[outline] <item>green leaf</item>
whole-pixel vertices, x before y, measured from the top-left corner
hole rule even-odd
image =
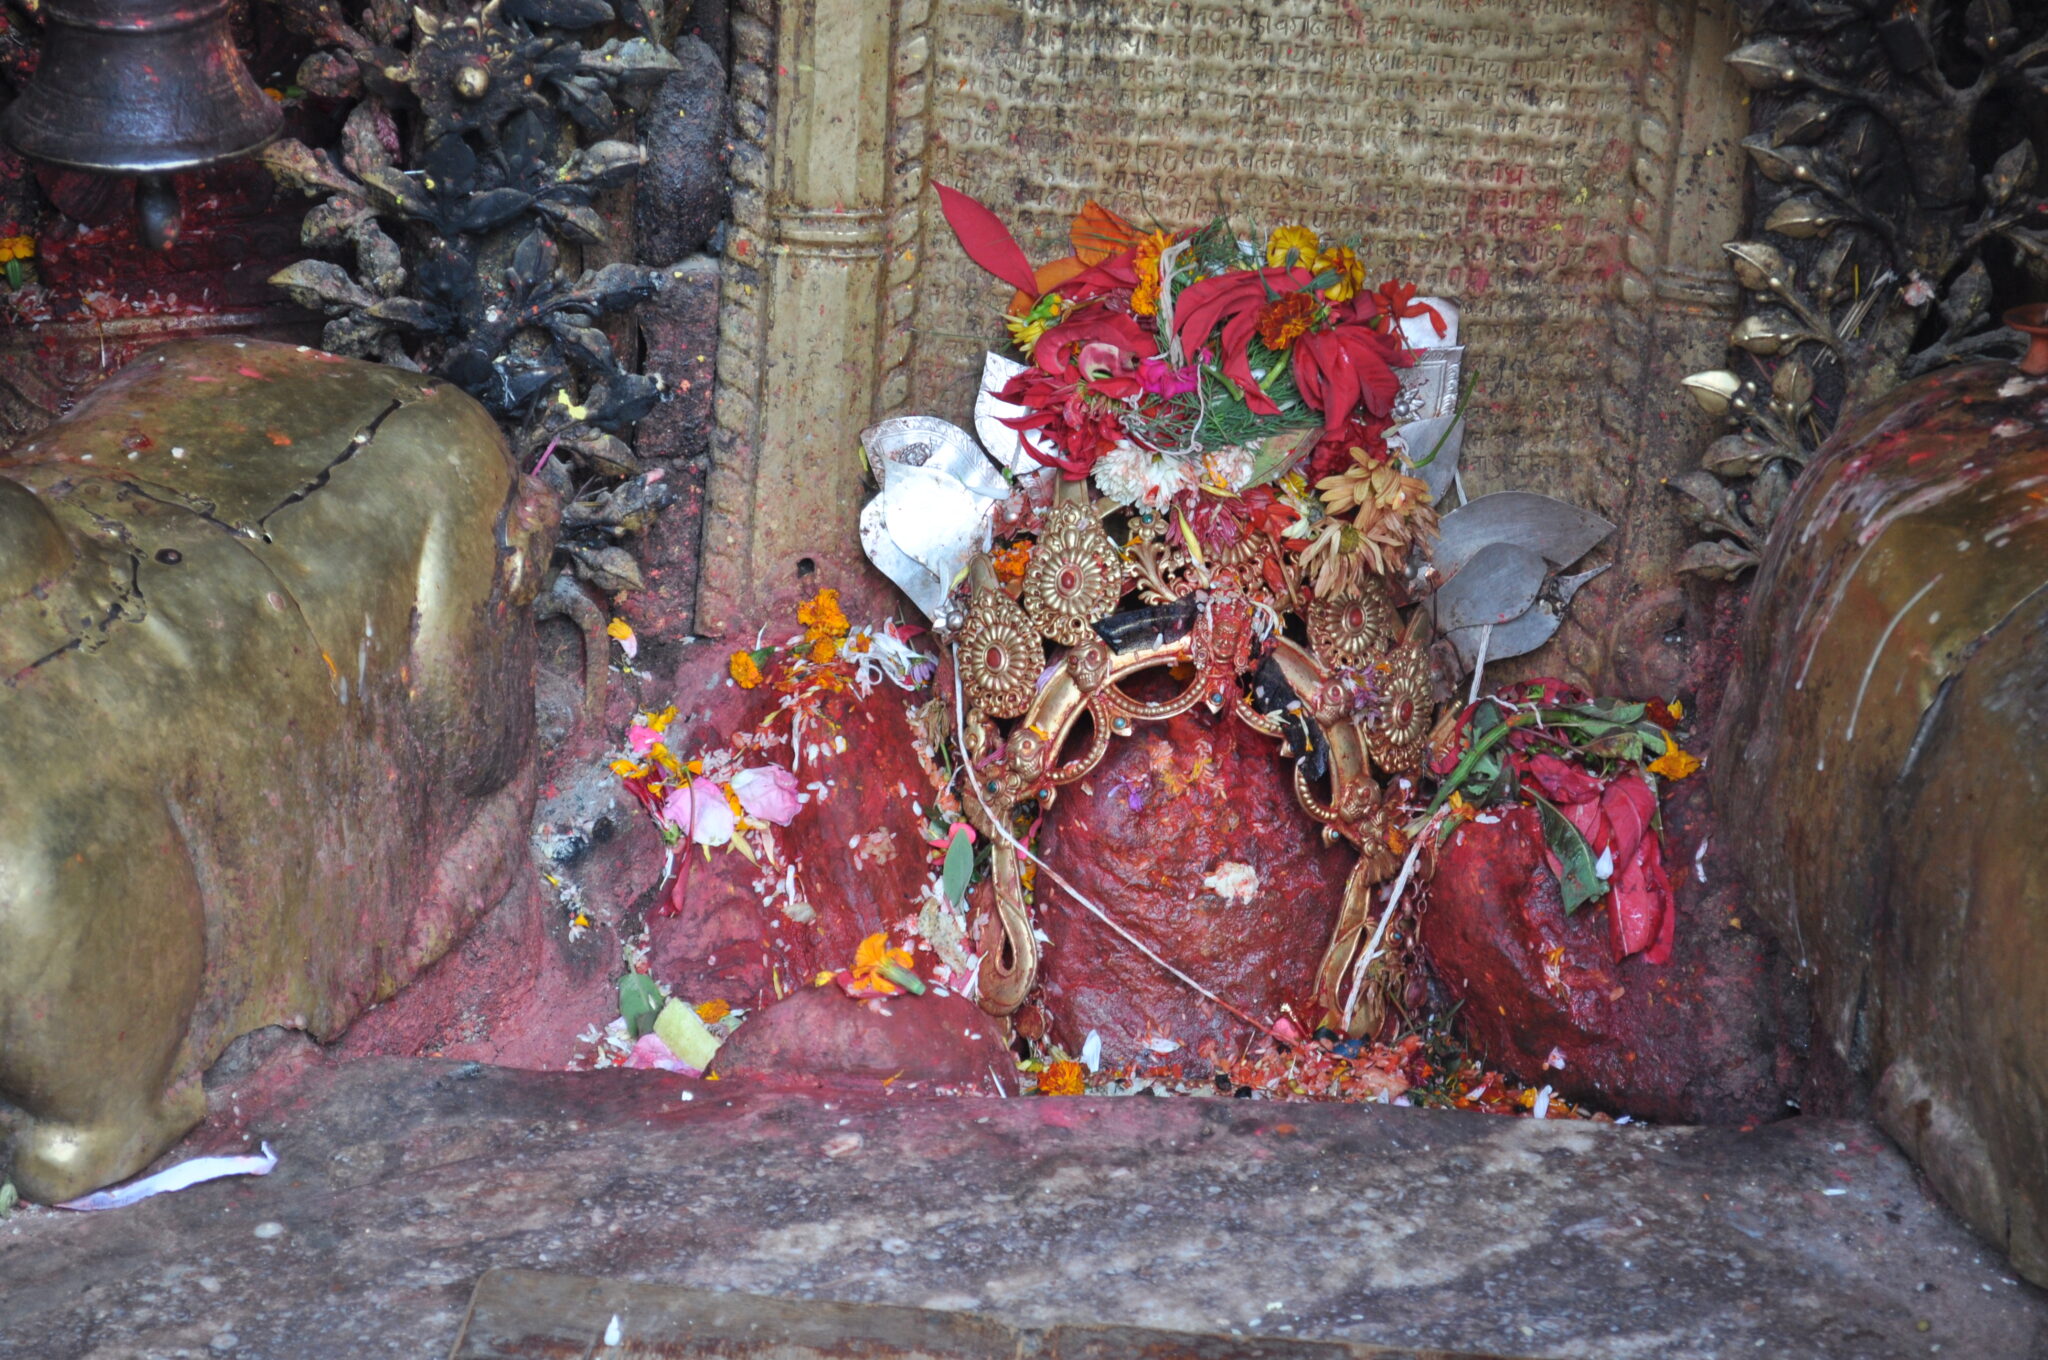
[[[974,851],[964,828],[956,828],[948,848],[942,869],[942,885],[945,896],[951,904],[957,906],[962,903],[970,881],[974,865]]]
[[[1570,915],[1587,902],[1597,899],[1607,892],[1607,884],[1597,875],[1595,858],[1581,833],[1555,806],[1538,794],[1528,791],[1538,809],[1546,843],[1563,868],[1560,884],[1565,914]]]
[[[619,997],[620,1013],[626,1022],[630,1037],[636,1040],[650,1032],[664,999],[657,985],[651,977],[636,972],[625,975],[619,982]]]
[[[1611,761],[1641,762],[1645,755],[1645,742],[1643,734],[1632,729],[1620,729],[1589,742],[1579,751],[1583,757]]]
[[[1425,818],[1432,816],[1446,803],[1452,793],[1461,790],[1488,755],[1506,739],[1509,733],[1533,720],[1528,715],[1519,713],[1504,721],[1499,721],[1499,710],[1489,703],[1473,716],[1475,728],[1489,709],[1494,715],[1495,725],[1473,738],[1471,746],[1452,773],[1441,783],[1425,814]]]

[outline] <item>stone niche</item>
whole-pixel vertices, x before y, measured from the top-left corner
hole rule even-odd
[[[910,410],[962,418],[1008,291],[967,262],[936,209],[932,180],[975,194],[1010,222],[1035,260],[1064,254],[1067,221],[1091,197],[1143,223],[1197,224],[1221,213],[1258,228],[1298,220],[1359,241],[1376,276],[1401,275],[1465,303],[1469,371],[1477,378],[1463,470],[1470,494],[1518,486],[1588,505],[1622,526],[1610,548],[1616,567],[1585,593],[1550,664],[1608,687],[1669,692],[1684,670],[1684,598],[1672,575],[1683,532],[1659,479],[1692,466],[1708,432],[1677,391],[1679,376],[1719,361],[1735,298],[1718,245],[1737,234],[1744,99],[1721,61],[1730,44],[1726,4],[1643,0],[991,0],[735,0],[735,225],[727,244],[716,463],[709,497],[700,628],[736,628],[814,569],[844,581],[863,575],[853,510],[862,497],[855,436],[871,420]]]

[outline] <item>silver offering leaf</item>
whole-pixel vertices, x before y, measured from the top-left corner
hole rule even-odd
[[[935,622],[943,616],[949,592],[976,553],[986,550],[991,541],[995,507],[1009,492],[1009,485],[965,431],[933,417],[909,416],[887,420],[863,432],[862,445],[881,490],[863,510],[860,518],[862,545],[871,561]]]
[[[1614,525],[1600,516],[1547,496],[1526,492],[1497,492],[1478,498],[1443,516],[1431,558],[1438,575],[1448,582],[1482,548],[1490,543],[1511,543],[1530,550],[1558,568],[1569,566],[1614,532]]]
[[[1580,588],[1589,580],[1608,569],[1605,565],[1575,575],[1551,577],[1540,592],[1533,606],[1505,624],[1496,624],[1488,635],[1482,625],[1464,628],[1445,634],[1456,651],[1463,669],[1468,672],[1476,665],[1482,641],[1487,661],[1501,660],[1531,652],[1549,640],[1558,631],[1564,611]]]
[[[974,409],[975,432],[991,457],[1014,475],[1021,475],[1044,466],[1026,451],[1018,431],[1003,423],[1004,419],[1029,415],[1027,408],[1002,401],[995,395],[1011,378],[1025,370],[1026,366],[991,352],[986,354],[982,378]]]
[[[1411,472],[1428,486],[1433,503],[1440,504],[1454,483],[1466,427],[1465,419],[1452,413],[1429,419],[1418,420],[1399,426],[1397,432],[1404,442]],[[1420,467],[1412,465],[1421,458],[1430,460]]]
[[[1549,572],[1543,557],[1515,543],[1496,542],[1485,545],[1432,597],[1438,631],[1448,633],[1493,624],[1497,629],[1524,614],[1535,604]]]

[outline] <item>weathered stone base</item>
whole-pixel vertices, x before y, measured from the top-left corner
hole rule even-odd
[[[186,1152],[272,1140],[283,1160],[267,1180],[215,1183],[115,1213],[79,1217],[36,1208],[0,1223],[0,1357],[157,1356],[368,1357],[445,1355],[482,1271],[504,1265],[779,1295],[975,1310],[1017,1325],[1114,1322],[1171,1329],[1343,1339],[1526,1356],[1795,1357],[2029,1356],[2048,1352],[2048,1304],[1925,1195],[1896,1149],[1866,1124],[1798,1119],[1756,1130],[1628,1128],[1386,1108],[1186,1099],[935,1099],[892,1095],[879,1084],[823,1096],[645,1073],[541,1074],[450,1063],[376,1060],[316,1068],[268,1095],[263,1072],[213,1091],[216,1119]]]

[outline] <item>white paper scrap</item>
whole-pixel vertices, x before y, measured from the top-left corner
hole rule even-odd
[[[122,1208],[161,1194],[179,1191],[204,1182],[232,1176],[269,1174],[277,1164],[277,1157],[269,1143],[263,1142],[259,1154],[232,1156],[212,1156],[193,1159],[123,1186],[102,1190],[52,1207],[76,1211],[93,1211]]]

